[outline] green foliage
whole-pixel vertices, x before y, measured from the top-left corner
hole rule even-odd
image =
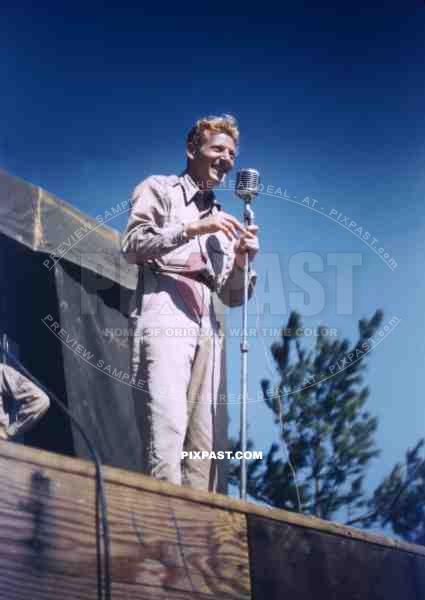
[[[425,448],[425,439],[420,439],[414,448],[407,451],[404,465],[397,463],[389,474],[376,489],[372,498],[368,503],[371,513],[356,520],[366,527],[379,525],[383,527],[391,526],[393,532],[409,542],[425,545],[425,461],[423,456]]]
[[[274,343],[271,348],[280,382],[274,388],[267,379],[261,382],[265,402],[278,428],[278,443],[274,442],[264,458],[248,463],[248,494],[253,498],[276,507],[330,519],[337,513],[346,512],[346,524],[370,527],[391,528],[394,533],[409,541],[425,545],[425,440],[420,440],[413,449],[407,451],[404,465],[397,463],[370,497],[366,495],[363,485],[370,461],[379,455],[374,439],[378,422],[365,408],[370,391],[363,383],[370,338],[375,334],[383,319],[383,312],[378,310],[370,320],[362,319],[359,323],[359,339],[351,348],[348,340],[329,339],[325,334],[325,327],[320,328],[316,343],[311,349],[303,348],[297,335],[301,322],[299,314],[292,312],[278,342]],[[236,484],[239,480],[239,464],[231,464],[230,481]],[[239,449],[238,443],[233,442],[233,450]],[[249,440],[248,448],[253,449],[253,443]]]
[[[364,408],[370,391],[362,383],[369,338],[373,336],[382,321],[382,311],[377,311],[372,319],[359,321],[359,341],[351,349],[348,340],[329,339],[325,334],[325,328],[321,327],[314,347],[310,350],[303,348],[296,334],[301,325],[299,314],[292,312],[280,340],[272,345],[271,350],[280,380],[275,388],[266,380],[262,381],[264,399],[279,429],[280,444],[274,443],[263,460],[250,464],[248,470],[248,493],[253,497],[274,506],[290,510],[297,510],[328,519],[342,508],[352,511],[365,506],[363,483],[368,463],[380,453],[373,442],[378,422]],[[238,466],[233,467],[233,481],[238,477]],[[289,453],[294,473],[288,463],[285,446]],[[297,477],[298,494],[295,484],[294,471]]]

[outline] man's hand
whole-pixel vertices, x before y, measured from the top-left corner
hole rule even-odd
[[[225,234],[230,241],[237,239],[247,231],[242,224],[235,218],[226,212],[221,211],[202,219],[196,220],[185,225],[185,231],[188,237],[195,237],[196,235],[200,235],[214,233],[221,231]]]
[[[254,225],[246,227],[241,235],[235,245],[235,262],[240,268],[244,268],[245,260],[245,254],[248,253],[249,260],[253,260],[259,249],[258,230],[258,226]]]

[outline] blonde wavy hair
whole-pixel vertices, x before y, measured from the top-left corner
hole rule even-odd
[[[230,136],[234,141],[236,146],[238,146],[240,134],[237,121],[235,117],[229,114],[224,114],[221,116],[209,116],[198,119],[195,124],[188,133],[186,142],[187,144],[192,143],[197,149],[203,144],[203,136],[205,131],[210,131],[214,133],[224,133]]]

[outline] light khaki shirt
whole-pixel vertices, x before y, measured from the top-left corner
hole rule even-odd
[[[216,292],[223,303],[228,306],[237,306],[243,303],[244,272],[235,263],[234,241],[229,241],[223,232],[198,236],[190,240],[186,240],[183,235],[184,224],[212,214],[219,209],[212,191],[201,192],[189,174],[185,172],[180,176],[150,176],[135,188],[132,198],[132,208],[127,226],[122,238],[122,250],[128,262],[149,267],[153,273],[161,273],[173,278],[186,277],[203,283],[211,290]],[[253,270],[250,274],[249,296],[251,296],[256,279]]]
[[[0,364],[0,439],[9,439],[23,433],[29,429],[42,417],[49,407],[50,401],[44,392],[26,377],[8,365]],[[8,400],[11,404],[11,410],[7,410],[7,405]]]

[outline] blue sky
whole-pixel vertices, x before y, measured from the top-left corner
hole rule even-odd
[[[290,307],[308,313],[290,293],[302,291],[289,276],[290,266],[300,267],[307,252],[313,261],[323,262],[323,271],[311,274],[323,285],[325,304],[320,311],[304,318],[304,325],[314,327],[323,321],[354,341],[359,318],[370,317],[377,308],[385,310],[385,323],[395,316],[402,320],[369,356],[367,382],[371,388],[370,411],[379,417],[378,443],[384,452],[371,470],[370,483],[374,483],[425,431],[425,403],[422,392],[424,365],[425,136],[424,97],[425,6],[421,1],[377,3],[363,2],[347,7],[333,1],[324,8],[311,1],[273,10],[216,15],[198,11],[188,4],[179,12],[161,4],[161,14],[153,15],[125,4],[113,9],[91,3],[61,7],[47,2],[40,8],[24,3],[5,9],[0,25],[1,75],[0,165],[8,171],[43,187],[95,217],[128,197],[135,184],[152,173],[178,173],[184,168],[184,139],[195,118],[226,112],[236,114],[241,126],[241,151],[236,168],[251,166],[260,170],[264,184],[280,188],[298,204],[274,195],[260,195],[255,204],[256,220],[261,229],[262,255],[257,260],[259,304],[271,299],[274,314],[263,315],[260,327],[277,328],[285,324]],[[343,314],[336,298],[336,271],[326,258],[329,253],[360,255],[361,264],[353,268],[352,314]],[[267,451],[275,431],[261,402],[249,404],[250,431],[260,449]],[[370,233],[398,265],[393,269],[353,232],[327,217],[335,210]],[[251,341],[249,394],[255,398],[261,378],[269,376],[262,341]],[[229,392],[239,393],[239,340],[228,339]],[[219,192],[224,208],[240,218],[243,208],[228,190]],[[241,312],[235,309],[228,317],[229,328],[240,326]],[[305,197],[318,200],[314,211],[298,202]],[[282,286],[276,288],[276,260],[281,262]],[[238,407],[232,408],[232,434],[237,431]],[[339,285],[339,293],[349,290],[349,278]],[[113,225],[122,230],[125,218],[119,217]],[[250,309],[250,326],[255,328],[255,316]],[[286,302],[279,302],[282,287]],[[267,348],[274,339],[265,338]]]

